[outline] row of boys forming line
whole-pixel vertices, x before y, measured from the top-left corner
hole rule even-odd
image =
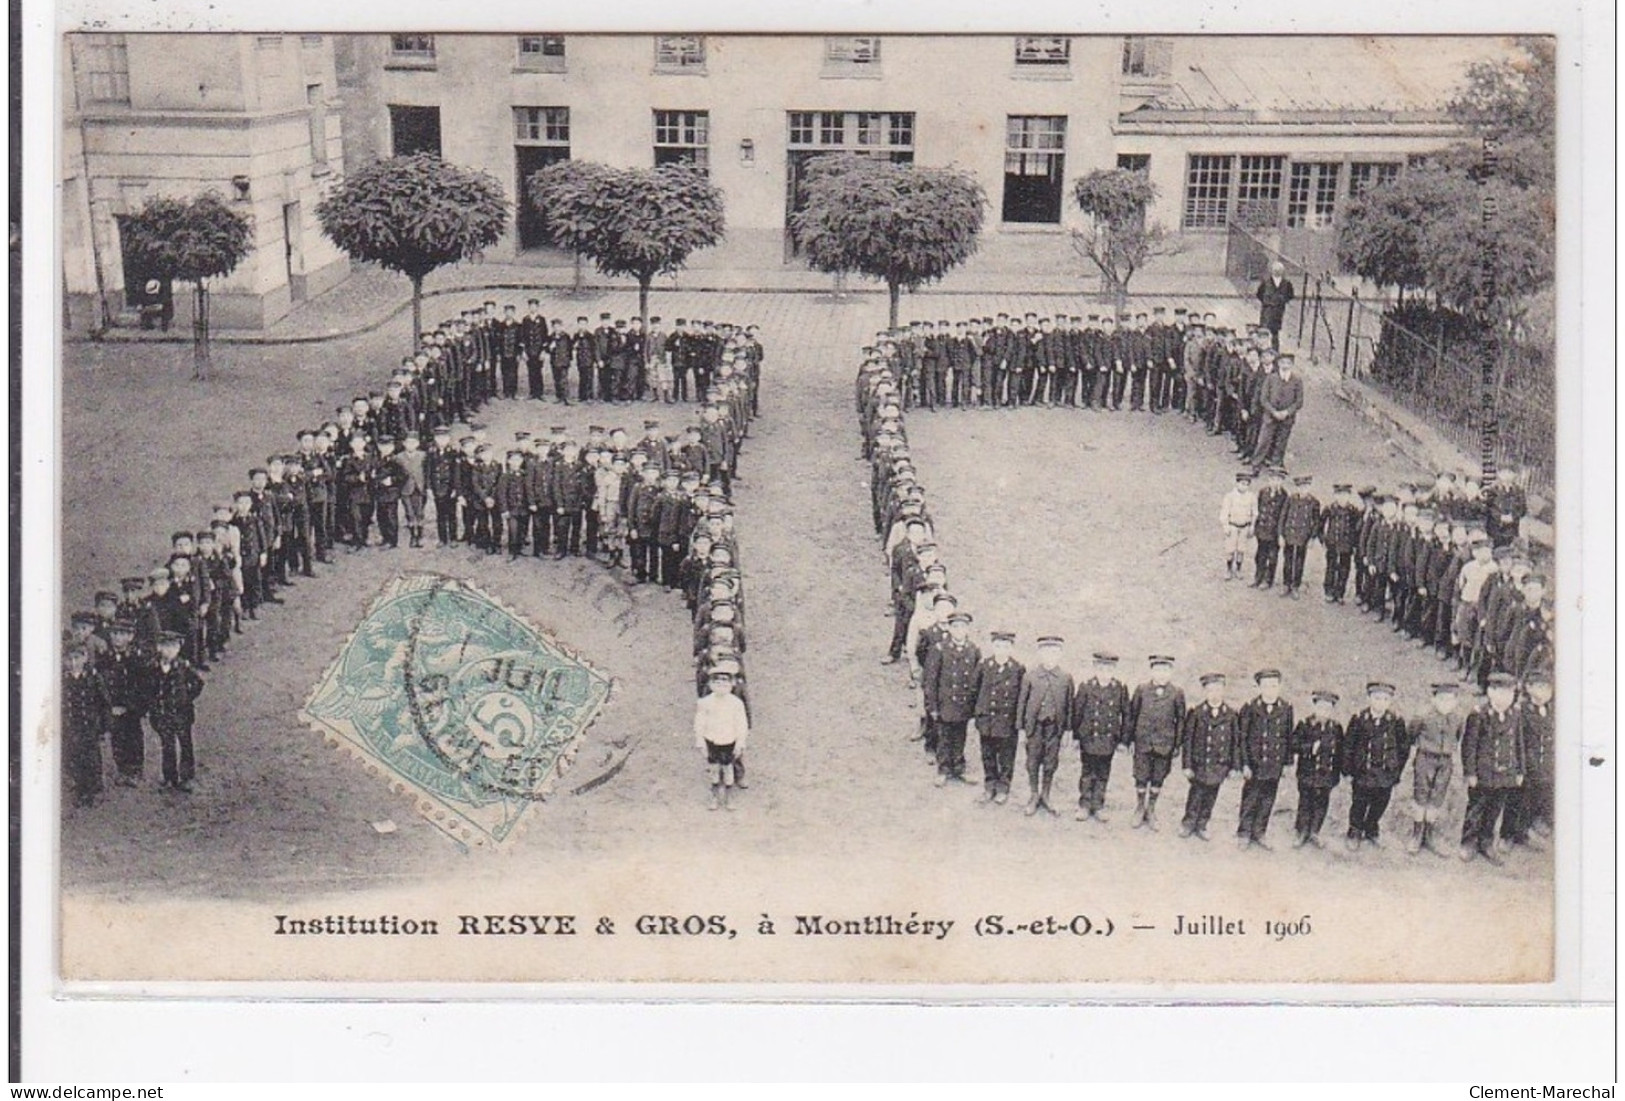
[[[1266,590],[1275,586],[1277,563],[1282,565],[1281,597],[1299,598],[1310,544],[1318,540],[1324,549],[1323,598],[1327,604],[1345,604],[1351,579],[1360,611],[1411,637],[1419,648],[1429,648],[1482,688],[1495,671],[1523,678],[1531,669],[1552,664],[1555,621],[1546,575],[1534,569],[1527,542],[1498,517],[1487,523],[1482,499],[1458,491],[1455,477],[1446,471],[1431,485],[1405,485],[1389,495],[1367,485],[1356,493],[1352,483],[1336,483],[1330,503],[1322,506],[1307,475],[1297,476],[1289,492],[1284,469],[1272,468],[1262,473],[1263,487],[1255,490],[1251,471],[1237,472],[1233,488],[1223,496],[1218,513],[1228,581],[1242,577],[1248,543],[1254,542],[1252,588]]]
[[[616,318],[609,312],[601,312],[595,327],[586,315],[576,317],[573,329],[561,318],[545,318],[539,299],[530,298],[522,316],[515,305],[487,301],[442,324],[425,340],[425,349],[438,360],[446,352],[472,364],[476,375],[471,384],[488,396],[519,397],[522,369],[529,400],[548,400],[547,380],[551,380],[552,400],[566,405],[577,402],[687,401],[703,399],[721,362],[723,351],[737,335],[759,348],[756,325],[741,327],[709,320],[677,318],[671,331],[664,328],[661,317],[651,316],[647,330],[639,316]],[[748,367],[754,372],[759,356]]]
[[[1151,680],[1132,695],[1109,673],[1116,656],[1097,653],[1097,675],[1075,693],[1071,676],[1059,668],[1059,637],[1041,638],[1038,663],[1031,671],[1010,657],[1014,635],[995,631],[987,658],[969,638],[970,615],[959,610],[930,534],[931,522],[914,474],[890,372],[874,358],[860,369],[857,392],[866,455],[873,462],[874,520],[891,566],[895,631],[885,664],[910,656],[911,682],[923,692],[924,716],[918,733],[936,767],[938,787],[965,780],[965,742],[970,722],[976,722],[983,755],[983,802],[1008,802],[1018,741],[1026,741],[1030,815],[1047,810],[1062,741],[1069,732],[1079,742],[1082,765],[1078,818],[1102,821],[1113,753],[1121,746],[1135,748],[1136,825],[1156,829],[1156,803],[1177,751],[1190,784],[1182,833],[1204,838],[1219,786],[1232,771],[1242,771],[1246,780],[1238,839],[1244,848],[1263,841],[1282,768],[1296,760],[1310,796],[1300,799],[1299,845],[1317,843],[1329,792],[1344,775],[1353,781],[1347,840],[1351,849],[1378,839],[1380,822],[1414,746],[1419,753],[1421,807],[1441,807],[1449,776],[1434,758],[1458,752],[1455,745],[1418,738],[1388,708],[1394,686],[1378,680],[1366,686],[1370,705],[1351,722],[1351,733],[1311,743],[1308,770],[1294,749],[1290,705],[1280,704],[1278,671],[1259,672],[1262,731],[1243,729],[1241,715],[1224,702],[1224,674],[1204,676],[1205,706],[1186,710],[1183,693],[1168,682],[1173,659],[1154,655]],[[1463,828],[1464,854],[1500,860],[1493,831],[1499,820],[1505,846],[1529,840],[1531,820],[1550,821],[1551,753],[1550,676],[1533,668],[1527,673],[1529,709],[1510,712],[1518,680],[1502,671],[1485,678],[1493,691],[1461,759],[1472,809]],[[1436,812],[1429,809],[1417,821],[1411,843],[1436,847]],[[1505,791],[1523,786],[1526,768],[1534,778],[1530,797],[1508,800]],[[1437,696],[1455,701],[1454,685],[1441,685]],[[1334,706],[1336,694],[1322,690],[1319,706]]]
[[[202,676],[263,606],[283,603],[278,592],[328,562],[338,541],[357,551],[368,546],[376,522],[382,547],[398,548],[403,515],[411,547],[422,547],[427,502],[432,501],[441,546],[462,542],[494,554],[505,541],[513,558],[528,544],[534,555],[571,555],[585,553],[631,570],[634,580],[684,589],[687,603],[718,636],[716,647],[695,653],[702,674],[714,664],[743,677],[726,631],[743,628],[730,493],[747,420],[756,412],[761,346],[736,326],[728,326],[714,371],[707,372],[700,424],[689,426],[681,443],[647,419],[642,439],[593,425],[582,448],[557,425],[546,439],[523,432],[501,463],[478,424],[453,447],[448,415],[480,408],[491,395],[468,381],[491,373],[496,361],[482,359],[478,341],[458,361],[456,387],[443,359],[419,354],[392,376],[384,395],[359,396],[318,429],[297,432],[298,449],[250,470],[250,485],[216,508],[208,529],[173,532],[167,563],[94,595],[94,610],[71,615],[64,651],[64,777],[77,805],[91,805],[104,790],[102,742],[110,742],[116,785],[138,787],[145,769],[144,716],[162,749],[161,788],[189,794],[195,781],[194,702],[204,689]]]
[[[1243,334],[1219,324],[1216,315],[1175,308],[1171,319],[1160,305],[1148,313],[1041,316],[1033,311],[1015,319],[1005,313],[955,322],[912,321],[905,327],[883,331],[865,352],[878,354],[894,365],[902,408],[974,407],[983,409],[1038,405],[1113,411],[1181,412],[1207,425],[1211,434],[1233,431],[1259,465],[1282,462],[1293,425],[1303,402],[1302,382],[1293,374],[1293,354],[1276,352],[1268,328],[1249,325]]]
[[[1063,743],[1076,741],[1080,762],[1077,821],[1109,822],[1105,801],[1115,755],[1131,753],[1136,802],[1132,827],[1158,830],[1157,802],[1176,761],[1188,784],[1180,836],[1209,840],[1208,826],[1222,784],[1239,772],[1243,781],[1237,830],[1237,847],[1269,849],[1267,833],[1283,774],[1293,769],[1298,791],[1293,847],[1318,846],[1333,791],[1345,777],[1351,783],[1345,846],[1380,845],[1380,824],[1409,765],[1415,814],[1406,841],[1406,851],[1448,855],[1447,797],[1458,772],[1468,791],[1457,851],[1464,861],[1479,856],[1496,865],[1514,845],[1539,850],[1553,822],[1555,722],[1551,676],[1544,670],[1532,671],[1521,685],[1506,673],[1492,674],[1484,702],[1464,710],[1455,682],[1433,684],[1430,703],[1407,721],[1391,710],[1396,687],[1378,679],[1365,684],[1366,706],[1341,724],[1335,714],[1340,694],[1324,688],[1312,691],[1310,713],[1296,720],[1294,706],[1281,697],[1282,674],[1274,668],[1254,673],[1257,695],[1237,708],[1226,701],[1227,676],[1214,671],[1200,676],[1201,701],[1191,705],[1171,679],[1175,658],[1152,654],[1148,679],[1131,690],[1116,675],[1117,655],[1095,651],[1090,676],[1076,678],[1063,667],[1063,638],[1042,635],[1031,666],[1013,657],[1014,633],[993,631],[986,656],[968,634],[971,618],[944,589],[911,650],[911,670],[923,696],[924,715],[918,734],[937,769],[937,786],[964,781],[967,727],[974,722],[980,745],[984,805],[1008,802],[1019,743],[1024,743],[1029,796],[1024,813],[1056,813],[1050,801]]]

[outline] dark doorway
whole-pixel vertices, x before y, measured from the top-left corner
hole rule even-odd
[[[517,185],[516,190],[517,215],[516,220],[520,249],[543,247],[548,244],[540,215],[529,200],[527,182],[530,175],[546,166],[571,159],[569,146],[516,145],[515,152]]]
[[[419,153],[430,153],[437,157],[441,155],[440,111],[438,107],[389,105],[393,154],[397,156]]]
[[[1018,158],[1020,165],[1007,167],[1004,183],[1002,220],[1007,223],[1056,223],[1060,222],[1063,188],[1061,156],[1028,156]]]
[[[809,166],[814,159],[828,154],[820,151],[808,150],[790,150],[788,154],[785,243],[785,259],[789,261],[800,255],[801,248],[793,226],[793,216],[805,208],[807,200],[806,185],[806,175]]]

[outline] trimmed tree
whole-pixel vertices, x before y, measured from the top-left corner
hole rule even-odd
[[[190,199],[156,198],[147,202],[138,212],[118,218],[125,264],[150,277],[192,283],[194,290],[193,333],[194,380],[207,378],[211,361],[208,280],[229,275],[249,254],[252,219],[228,205],[217,193],[209,192]]]
[[[553,247],[571,252],[574,257],[574,289],[578,294],[582,289],[582,260],[589,242],[603,224],[607,176],[612,170],[596,162],[565,160],[544,167],[527,178],[525,199],[541,216],[544,240]]]
[[[571,248],[592,261],[601,275],[634,278],[639,285],[639,312],[647,329],[649,295],[655,276],[681,271],[692,252],[718,244],[725,235],[723,195],[704,172],[688,164],[671,164],[639,169],[617,168],[591,163],[562,162],[535,172],[528,180],[529,200],[543,216],[549,235],[562,247]]]
[[[1146,172],[1117,168],[1094,171],[1074,182],[1073,197],[1080,210],[1090,218],[1090,225],[1072,232],[1073,249],[1098,270],[1101,276],[1103,294],[1110,295],[1117,311],[1124,309],[1132,276],[1153,257],[1181,252],[1182,245],[1161,223],[1147,223],[1146,212],[1159,193]]]
[[[500,183],[489,174],[450,163],[426,152],[377,160],[350,175],[318,204],[316,213],[325,235],[355,260],[372,263],[407,276],[411,282],[414,346],[422,336],[422,283],[430,271],[476,257],[500,238],[507,225],[509,204]]]
[[[1475,202],[1469,179],[1428,167],[1418,167],[1383,185],[1371,187],[1349,203],[1338,219],[1336,251],[1339,264],[1377,285],[1397,287],[1402,292],[1428,285],[1428,253],[1423,237],[1430,222],[1448,210],[1453,202]]]
[[[934,282],[975,254],[987,200],[981,185],[967,172],[954,168],[917,166],[847,154],[818,157],[809,167],[806,180],[806,206],[792,217],[793,227],[812,269],[833,273],[856,272],[885,281],[888,290],[890,326],[897,326],[901,291]]]

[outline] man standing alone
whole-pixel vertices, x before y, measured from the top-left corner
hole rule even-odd
[[[1284,264],[1277,260],[1272,264],[1269,276],[1262,280],[1256,290],[1255,295],[1260,304],[1260,325],[1270,333],[1272,349],[1279,350],[1279,336],[1287,307],[1295,297],[1295,286],[1285,276]]]

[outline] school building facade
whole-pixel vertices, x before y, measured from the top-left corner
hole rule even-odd
[[[695,259],[695,266],[760,269],[799,264],[788,218],[798,205],[806,166],[817,156],[839,151],[968,168],[982,181],[989,199],[987,230],[976,265],[1078,264],[1067,233],[1082,221],[1070,195],[1072,182],[1093,169],[1122,166],[1148,170],[1160,193],[1150,217],[1190,237],[1198,255],[1235,220],[1327,252],[1339,209],[1355,194],[1461,135],[1444,110],[1471,60],[1505,53],[1506,43],[1487,38],[1278,38],[1109,36],[485,35],[346,35],[335,42],[348,166],[393,153],[427,150],[494,174],[516,201],[516,222],[493,256],[519,259],[541,243],[535,217],[521,200],[524,177],[553,160],[573,158],[633,167],[682,160],[703,165],[726,196],[729,240]]]
[[[234,272],[211,283],[211,321],[221,328],[260,328],[285,315],[294,303],[334,286],[349,274],[349,259],[322,236],[313,211],[325,185],[343,168],[343,140],[332,36],[291,34],[73,34],[64,36],[60,216],[64,320],[70,333],[131,321],[151,275],[125,263],[117,220],[155,197],[188,198],[212,189],[252,218],[251,253]],[[172,290],[177,324],[187,325],[190,297],[185,286]]]

